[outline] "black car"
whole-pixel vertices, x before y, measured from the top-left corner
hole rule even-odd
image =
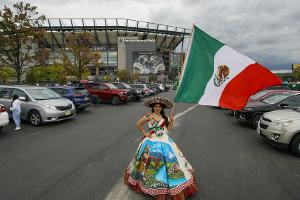
[[[150,85],[149,88],[153,93],[154,94],[158,94],[160,91],[159,87],[157,86],[159,85]]]
[[[142,98],[146,96],[145,89],[145,87],[141,84],[130,84],[129,86],[136,90],[139,94],[140,93]]]
[[[260,119],[262,115],[266,112],[287,108],[296,109],[300,107],[300,93],[291,91],[292,92],[284,92],[275,94],[261,101],[255,102],[250,102],[246,105],[242,111],[235,111],[234,116],[240,121],[246,122],[251,124],[254,128],[256,128]]]
[[[138,89],[133,88],[129,85],[125,83],[119,82],[113,82],[112,84],[116,86],[118,89],[122,89],[127,91],[127,93],[129,101],[140,101],[142,97],[142,95],[141,91],[136,90]]]

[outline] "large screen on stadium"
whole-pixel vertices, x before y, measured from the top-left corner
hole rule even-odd
[[[165,67],[162,55],[155,52],[134,52],[133,55],[133,72],[137,74],[159,74],[164,71],[165,71]]]

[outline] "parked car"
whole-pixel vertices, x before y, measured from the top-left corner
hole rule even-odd
[[[251,124],[254,128],[256,128],[259,120],[264,113],[271,111],[282,109],[291,108],[295,108],[300,107],[300,93],[298,92],[290,91],[288,92],[278,93],[271,96],[261,101],[255,102],[250,102],[246,105],[244,109],[240,111],[235,111],[234,116],[240,121],[246,122]]]
[[[283,85],[279,86],[271,86],[265,89],[268,90],[290,90],[290,88],[286,85]]]
[[[164,87],[163,84],[156,84],[161,92],[164,91]]]
[[[75,105],[69,100],[62,97],[58,94],[50,89],[42,87],[20,86],[5,86],[1,85],[0,88],[0,103],[4,105],[11,118],[11,112],[9,109],[12,99],[12,94],[17,94],[22,102],[21,107],[21,119],[29,121],[33,125],[37,126],[44,123],[59,121],[74,118],[76,114],[75,109]]]
[[[9,117],[8,113],[7,113],[5,108],[4,105],[0,104],[0,130],[5,126],[9,124]]]
[[[177,90],[179,83],[179,81],[175,81],[177,82],[174,82],[173,86],[173,90]]]
[[[281,110],[265,113],[260,120],[258,125],[257,132],[270,143],[274,146],[285,149],[290,149],[295,155],[300,156],[300,112],[299,108],[295,110],[291,109]]]
[[[168,86],[164,86],[164,92],[168,92],[170,89],[170,87]]]
[[[72,101],[78,111],[82,111],[84,110],[91,105],[91,100],[90,95],[86,89],[81,87],[68,86],[64,87],[65,86],[61,86],[57,87],[51,87],[49,88],[63,97]]]
[[[122,89],[118,89],[116,86],[111,83],[87,83],[86,82],[85,87],[90,94],[98,97],[98,101],[103,102],[110,102],[115,105],[122,103],[126,103],[128,100],[127,91]]]
[[[284,92],[288,92],[291,90],[280,90],[282,89],[275,90],[271,90],[267,89],[269,90],[264,90],[260,91],[255,94],[251,96],[250,97],[248,100],[248,102],[260,101],[270,96],[271,95]]]
[[[136,89],[139,89],[144,91],[144,95],[147,96],[148,96],[152,93],[150,93],[150,89],[149,89],[147,84],[130,84],[130,86]]]
[[[113,82],[112,84],[116,86],[119,89],[126,90],[127,92],[129,102],[130,101],[140,101],[143,95],[142,96],[143,91],[135,89],[126,83],[118,82]]]
[[[154,95],[160,93],[158,92],[162,92],[161,91],[158,85],[151,85],[149,86],[150,92],[151,90],[153,95],[154,93]]]
[[[129,84],[129,86],[136,90],[138,90],[136,91],[140,93],[142,98],[146,96],[145,95],[144,87],[142,86],[137,85],[133,84]]]

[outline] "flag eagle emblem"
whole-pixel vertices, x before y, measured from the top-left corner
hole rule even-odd
[[[221,65],[217,67],[219,68],[218,69],[216,73],[215,74],[214,81],[214,85],[218,87],[220,87],[228,78],[229,80],[230,68],[226,65]]]

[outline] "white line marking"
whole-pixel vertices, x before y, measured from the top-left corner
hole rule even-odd
[[[174,118],[175,120],[180,117],[187,113],[188,112],[192,110],[199,105],[197,104],[195,105],[180,113],[174,116]]]
[[[130,188],[126,185],[125,184],[122,176],[117,183],[110,192],[105,199],[106,200],[134,200],[151,199],[147,197],[137,193],[129,189]],[[179,118],[193,109],[199,105],[197,104],[180,113],[176,115],[175,116],[174,118],[175,120]],[[139,138],[135,140],[135,142],[139,142],[140,140],[140,138]],[[176,126],[177,122],[173,125]]]

